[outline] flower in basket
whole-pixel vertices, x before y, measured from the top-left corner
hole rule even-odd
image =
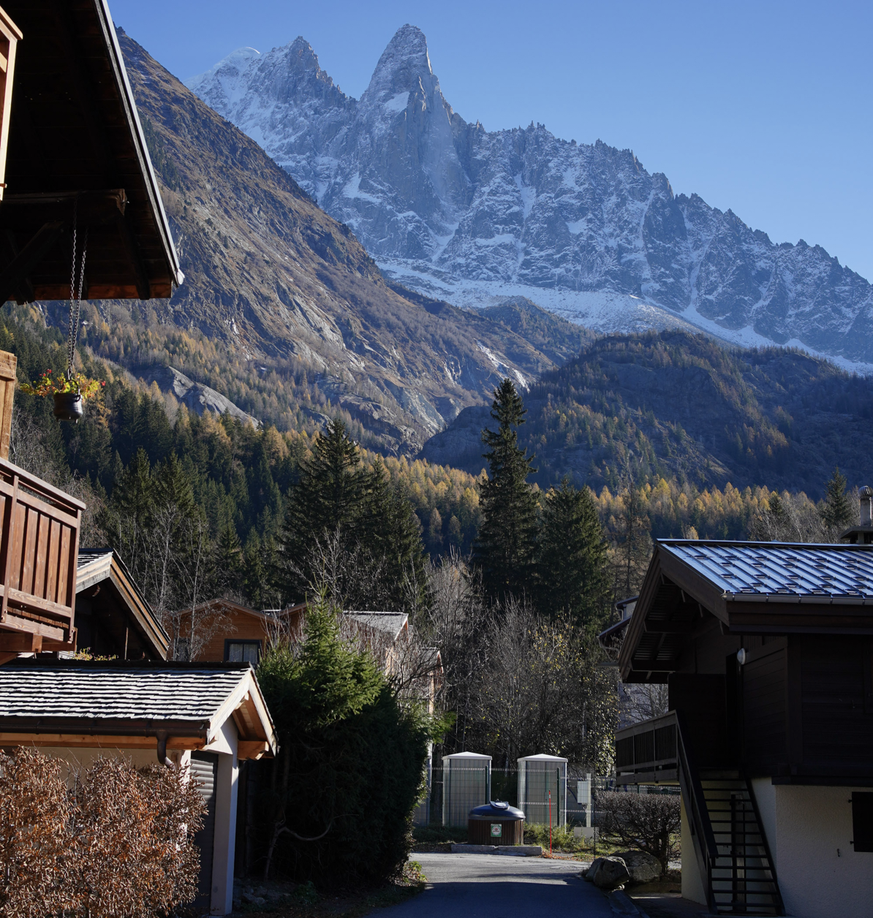
[[[20,388],[23,393],[38,396],[52,396],[56,394],[80,395],[83,400],[92,397],[106,384],[102,381],[88,378],[79,372],[68,377],[64,374],[53,376],[52,369],[47,369],[40,378],[32,383],[21,383]]]

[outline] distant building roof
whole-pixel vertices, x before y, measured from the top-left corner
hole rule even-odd
[[[115,621],[108,624],[123,631],[125,624],[132,624],[141,646],[150,658],[166,659],[169,648],[169,637],[118,554],[111,549],[83,549],[78,552],[76,584],[76,595],[84,599],[90,593],[94,594],[89,601],[103,613],[104,618],[120,619],[119,608],[123,614],[124,622]],[[102,588],[108,586],[108,590],[97,591],[98,586]]]
[[[346,611],[343,616],[356,622],[386,633],[395,638],[399,635],[408,619],[408,615],[404,613],[385,611]]]

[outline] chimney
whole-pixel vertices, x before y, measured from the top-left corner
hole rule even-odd
[[[859,544],[868,545],[873,544],[873,488],[864,485],[859,491],[860,505],[860,525],[847,530],[840,535],[840,540],[847,540],[852,544]]]

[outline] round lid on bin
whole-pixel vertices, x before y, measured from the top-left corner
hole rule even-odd
[[[496,819],[505,821],[520,820],[524,819],[524,813],[520,810],[511,806],[506,802],[492,801],[488,804],[479,806],[471,810],[468,817],[473,820],[485,820],[492,821]]]

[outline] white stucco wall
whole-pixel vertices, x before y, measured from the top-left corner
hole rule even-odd
[[[681,886],[683,898],[706,905],[706,895],[704,887],[704,881],[700,873],[694,847],[694,841],[691,833],[684,800],[683,798],[681,802],[681,875],[682,881]]]
[[[799,918],[867,918],[873,913],[873,853],[855,853],[852,844],[852,811],[850,802],[853,789],[842,787],[817,787],[778,785],[772,789],[777,840],[773,853],[777,875],[787,914]]]
[[[87,747],[38,747],[38,751],[49,756],[67,761],[72,766],[72,770],[87,768],[96,758],[115,758],[120,757],[129,761],[137,768],[158,764],[157,751],[157,740],[153,749],[127,749]],[[177,751],[169,751],[167,756],[177,765],[184,753]]]

